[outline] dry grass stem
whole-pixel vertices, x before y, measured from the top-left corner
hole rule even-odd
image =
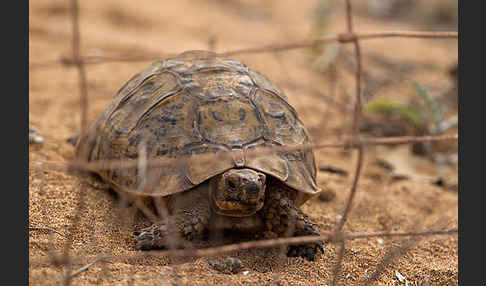
[[[57,234],[61,236],[66,238],[66,235],[65,235],[58,231],[54,229],[47,227],[28,227],[29,231],[43,231],[52,232]]]
[[[90,263],[84,266],[69,274],[68,279],[72,279],[74,277],[87,270],[92,266],[98,262],[104,262],[105,259],[102,257],[98,257]]]

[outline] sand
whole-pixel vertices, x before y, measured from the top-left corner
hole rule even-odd
[[[278,249],[257,249],[243,250],[214,257],[171,259],[163,257],[128,258],[139,253],[134,248],[133,231],[149,223],[142,215],[119,211],[116,197],[100,185],[64,172],[34,168],[36,162],[65,162],[74,158],[74,148],[65,141],[80,129],[80,114],[78,73],[74,67],[59,66],[29,69],[29,123],[35,126],[45,142],[41,144],[31,144],[29,150],[29,227],[48,227],[67,235],[73,230],[73,242],[69,249],[70,255],[80,258],[71,268],[77,269],[87,264],[100,254],[110,255],[114,259],[96,263],[72,279],[73,285],[223,285],[329,285],[339,250],[338,244],[325,243],[325,252],[312,262],[297,258],[281,257]],[[297,7],[293,1],[152,1],[107,0],[102,1],[80,1],[81,52],[86,55],[171,54],[193,49],[208,49],[211,40],[217,52],[309,38],[315,1],[303,1]],[[364,165],[353,207],[344,229],[348,232],[414,231],[458,228],[458,192],[414,178],[397,180],[393,173],[377,163],[377,148],[367,146]],[[333,138],[350,133],[351,113],[312,92],[312,88],[328,96],[333,93],[329,75],[312,70],[308,50],[295,50],[276,54],[266,53],[233,56],[267,76],[286,93],[314,139]],[[447,70],[457,59],[457,40],[379,39],[361,42],[365,71],[378,78],[397,79],[394,83],[376,91],[377,95],[406,101],[415,92],[407,79],[415,79],[428,86],[442,86],[448,83]],[[375,285],[406,285],[397,278],[401,275],[414,285],[458,285],[458,240],[455,234],[423,237],[385,268]],[[71,55],[71,25],[69,3],[65,1],[44,0],[30,2],[29,43],[30,65]],[[322,231],[334,229],[343,211],[350,189],[356,162],[356,152],[340,148],[315,150],[317,166],[332,166],[346,171],[347,175],[319,171],[318,185],[337,194],[330,202],[313,199],[301,207]],[[370,238],[347,241],[338,282],[342,285],[354,285],[370,276],[390,250],[403,244],[408,238]],[[151,63],[147,62],[116,62],[86,66],[89,98],[88,122],[92,122],[105,104],[129,78]],[[51,252],[62,253],[67,239],[59,234],[31,230],[29,234],[29,285],[54,285],[63,279],[63,268],[47,262]],[[405,22],[387,22],[359,15],[353,19],[357,31],[425,28]],[[339,66],[334,99],[350,105],[355,86],[352,72]],[[224,274],[213,268],[209,261],[233,256],[241,260],[243,270],[237,274]],[[389,65],[379,64],[367,55],[373,54],[392,60],[399,65],[409,64],[415,66],[399,79]],[[329,31],[345,31],[343,7],[339,4],[331,15]],[[82,211],[73,229],[82,183],[86,186]],[[438,166],[425,162],[417,172],[436,174]],[[197,246],[205,247],[215,244],[210,241],[198,241]],[[224,243],[238,242],[237,237],[226,237]],[[293,88],[291,83],[297,83],[304,88]],[[351,46],[344,49],[352,56]]]

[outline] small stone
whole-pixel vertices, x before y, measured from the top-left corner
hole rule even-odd
[[[402,283],[406,280],[404,276],[399,272],[396,270],[395,271],[395,275],[398,280]]]
[[[29,126],[29,142],[31,143],[35,143],[39,144],[44,142],[44,138],[39,135],[37,130],[33,126]]]
[[[31,141],[31,142],[35,143],[39,143],[39,144],[44,142],[44,138],[40,136],[34,136]]]

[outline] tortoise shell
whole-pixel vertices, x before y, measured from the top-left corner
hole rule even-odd
[[[100,116],[80,138],[76,152],[78,158],[86,161],[137,159],[142,149],[148,159],[161,157],[172,158],[222,152],[231,152],[228,160],[216,160],[210,164],[195,164],[186,160],[167,166],[147,168],[144,179],[138,173],[138,168],[111,169],[96,171],[103,179],[113,185],[116,191],[138,190],[137,194],[149,196],[167,196],[193,188],[212,177],[232,168],[247,167],[271,175],[296,190],[305,194],[303,202],[321,191],[316,185],[316,169],[313,151],[309,149],[278,152],[261,156],[246,156],[248,151],[271,146],[290,146],[309,142],[309,136],[293,107],[288,104],[286,96],[262,75],[236,60],[219,56],[215,53],[200,51],[189,51],[172,58],[157,61],[130,79],[118,92],[103,110]]]

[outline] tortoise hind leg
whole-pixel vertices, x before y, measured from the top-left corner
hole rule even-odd
[[[320,235],[316,228],[316,224],[311,221],[306,214],[303,213],[298,206],[294,203],[296,200],[291,198],[296,192],[292,190],[286,190],[286,186],[277,185],[267,190],[265,205],[263,211],[263,215],[267,232],[271,235],[280,237],[316,235]],[[319,249],[323,253],[323,245],[320,240],[319,242],[296,245],[291,245],[288,247],[287,256],[292,257],[301,257],[310,261],[314,261],[316,255]]]
[[[187,240],[191,240],[195,237],[202,234],[208,228],[210,215],[211,215],[207,186],[204,184],[197,188],[177,194],[173,195],[168,202],[168,208],[171,214],[171,228],[164,221],[156,223],[149,227],[141,230],[136,240],[136,249],[151,249],[177,247],[183,247]]]

